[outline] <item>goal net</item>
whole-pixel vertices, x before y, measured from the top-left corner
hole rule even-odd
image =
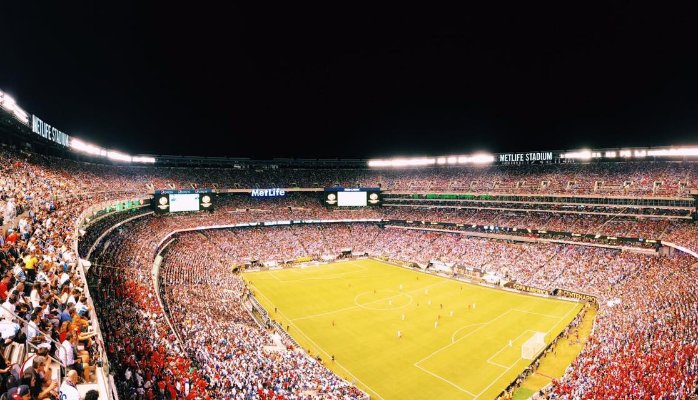
[[[546,345],[544,341],[546,334],[542,332],[535,332],[533,336],[528,340],[522,344],[521,351],[521,358],[528,360],[532,360],[544,349]]]

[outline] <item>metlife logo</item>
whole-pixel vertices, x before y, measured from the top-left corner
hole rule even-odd
[[[278,188],[274,188],[270,189],[252,189],[251,192],[251,196],[254,197],[281,197],[286,195],[286,191],[282,189]]]

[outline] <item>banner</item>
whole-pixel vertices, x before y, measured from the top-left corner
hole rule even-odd
[[[564,289],[553,289],[553,295],[558,296],[572,298],[591,302],[596,303],[597,301],[597,297],[587,294],[580,293],[571,291]]]
[[[521,284],[514,282],[508,282],[503,286],[510,288],[518,290],[524,292],[539,294],[544,295],[548,295],[552,294],[549,291],[542,289],[526,285]]]

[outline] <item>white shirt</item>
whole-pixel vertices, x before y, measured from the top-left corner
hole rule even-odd
[[[33,308],[39,307],[40,305],[40,301],[41,299],[38,290],[34,289],[32,289],[32,291],[30,293],[30,298]]]
[[[71,342],[67,340],[64,340],[61,345],[61,346],[58,350],[58,354],[60,361],[64,363],[65,366],[70,366],[75,364],[73,347]]]
[[[59,400],[80,400],[80,394],[76,387],[72,385],[72,384],[67,377],[60,387],[59,392]]]
[[[1,304],[4,308],[3,307],[0,311],[0,315],[1,313],[3,319],[5,319],[9,321],[13,321],[15,318],[13,314],[15,310],[15,305],[10,303],[9,301],[9,297],[8,295],[8,300]]]
[[[62,285],[70,279],[70,275],[65,272],[63,272],[60,277],[59,282],[59,286],[64,286]]]

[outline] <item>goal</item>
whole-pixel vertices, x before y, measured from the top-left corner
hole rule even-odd
[[[546,346],[545,342],[545,338],[546,334],[542,332],[535,332],[533,336],[528,340],[522,344],[521,349],[521,358],[528,360],[533,360]]]

